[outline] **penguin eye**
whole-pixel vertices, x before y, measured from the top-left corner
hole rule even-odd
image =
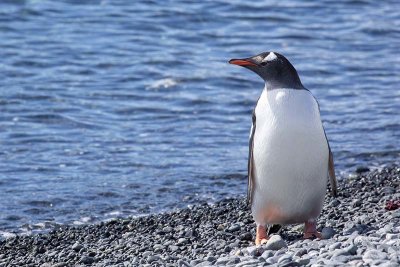
[[[262,66],[264,66],[268,64],[268,62],[266,61],[264,61],[259,64]]]

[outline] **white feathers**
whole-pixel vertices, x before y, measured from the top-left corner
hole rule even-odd
[[[289,223],[299,223],[318,217],[322,206],[326,189],[329,151],[321,121],[317,103],[309,91],[305,90],[285,89],[275,89],[270,91],[264,90],[255,109],[256,117],[256,131],[254,137],[254,148],[255,188],[252,209],[253,215],[257,224],[276,223],[284,224]]]
[[[270,52],[267,57],[266,57],[261,61],[263,62],[272,61],[276,59],[277,59],[277,57],[275,53],[271,52]]]

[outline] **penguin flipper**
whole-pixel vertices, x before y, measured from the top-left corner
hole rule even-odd
[[[330,147],[328,138],[327,137],[324,127],[323,126],[324,133],[328,147],[329,151],[328,170],[328,174],[330,182],[331,188],[331,194],[333,197],[337,197],[337,178],[336,180],[334,165],[333,154]],[[318,108],[319,110],[319,104],[317,100]]]
[[[254,161],[253,154],[254,142],[254,138],[256,127],[256,119],[255,110],[253,110],[252,119],[252,126],[250,134],[249,142],[249,146],[248,167],[248,181],[247,198],[247,202],[250,206],[252,204],[254,188]]]
[[[329,156],[328,169],[330,181],[331,189],[332,196],[337,197],[337,180],[335,174],[334,164],[333,155],[329,146]]]

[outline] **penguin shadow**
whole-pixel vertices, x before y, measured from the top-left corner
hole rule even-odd
[[[289,242],[291,242],[304,239],[303,236],[302,228],[303,226],[301,224],[297,225],[285,225],[285,226],[277,224],[273,224],[270,228],[268,232],[268,236],[274,235],[275,234],[279,235],[285,240]]]

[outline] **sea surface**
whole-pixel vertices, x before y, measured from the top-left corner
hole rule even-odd
[[[230,58],[247,57],[265,51],[276,51],[285,55],[296,67],[304,84],[319,100],[323,122],[335,157],[337,175],[346,178],[359,166],[377,167],[400,160],[400,1],[394,1],[173,1],[83,0],[69,1],[12,0],[0,2],[0,236],[6,237],[14,233],[29,233],[51,229],[59,225],[91,223],[118,217],[138,216],[175,209],[202,202],[213,202],[226,197],[245,195],[248,141],[252,110],[263,88],[262,80],[250,71],[226,63]]]

